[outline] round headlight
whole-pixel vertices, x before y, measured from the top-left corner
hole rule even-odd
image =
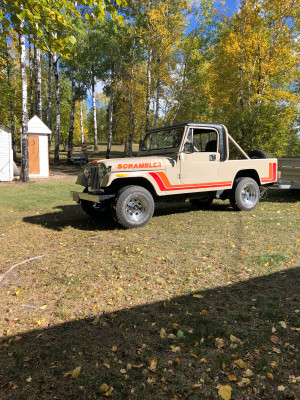
[[[85,177],[88,178],[90,171],[90,169],[88,165],[86,167],[85,165],[84,171]]]
[[[106,172],[106,166],[104,164],[100,163],[99,165],[99,169],[100,177],[102,177],[106,174],[107,170]]]

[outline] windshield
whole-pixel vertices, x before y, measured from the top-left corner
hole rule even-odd
[[[184,127],[178,127],[176,128],[165,129],[153,132],[149,132],[145,137],[142,143],[141,147],[141,151],[159,150],[163,150],[167,149],[176,148],[180,145],[184,131]]]

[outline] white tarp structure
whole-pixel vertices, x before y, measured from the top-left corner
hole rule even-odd
[[[12,143],[11,130],[6,126],[0,123],[0,181],[12,181],[14,176],[13,173],[13,156]]]

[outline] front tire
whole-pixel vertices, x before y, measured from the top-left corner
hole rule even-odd
[[[153,198],[151,194],[148,190],[143,187],[139,186],[126,186],[119,191],[115,204],[115,215],[117,222],[121,225],[126,228],[134,228],[141,227],[147,224],[152,217],[154,212],[154,202]]]
[[[255,180],[251,178],[245,177],[241,177],[236,180],[233,187],[230,198],[230,203],[233,208],[238,211],[250,211],[254,209],[257,205],[259,201],[260,197],[260,192],[259,187]]]
[[[102,209],[98,203],[94,203],[89,201],[81,200],[81,206],[83,211],[88,215],[92,217],[98,217],[100,212]]]
[[[85,200],[81,200],[81,206],[83,211],[89,216],[97,218],[102,210],[103,210],[103,205],[99,203],[95,203],[90,201]],[[85,188],[83,192],[83,193],[87,193],[89,189]]]

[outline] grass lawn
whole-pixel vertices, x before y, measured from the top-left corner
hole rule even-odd
[[[109,397],[116,399],[230,399],[261,399],[300,399],[300,303],[300,194],[270,189],[268,196],[253,212],[233,212],[228,202],[214,202],[210,210],[195,210],[189,203],[157,205],[154,217],[147,226],[136,230],[120,229],[109,215],[104,214],[96,221],[85,215],[71,199],[68,191],[80,189],[75,184],[75,175],[41,182],[1,184],[0,233],[0,317],[0,399],[99,399]],[[34,257],[39,257],[20,265],[4,275],[8,268]]]

